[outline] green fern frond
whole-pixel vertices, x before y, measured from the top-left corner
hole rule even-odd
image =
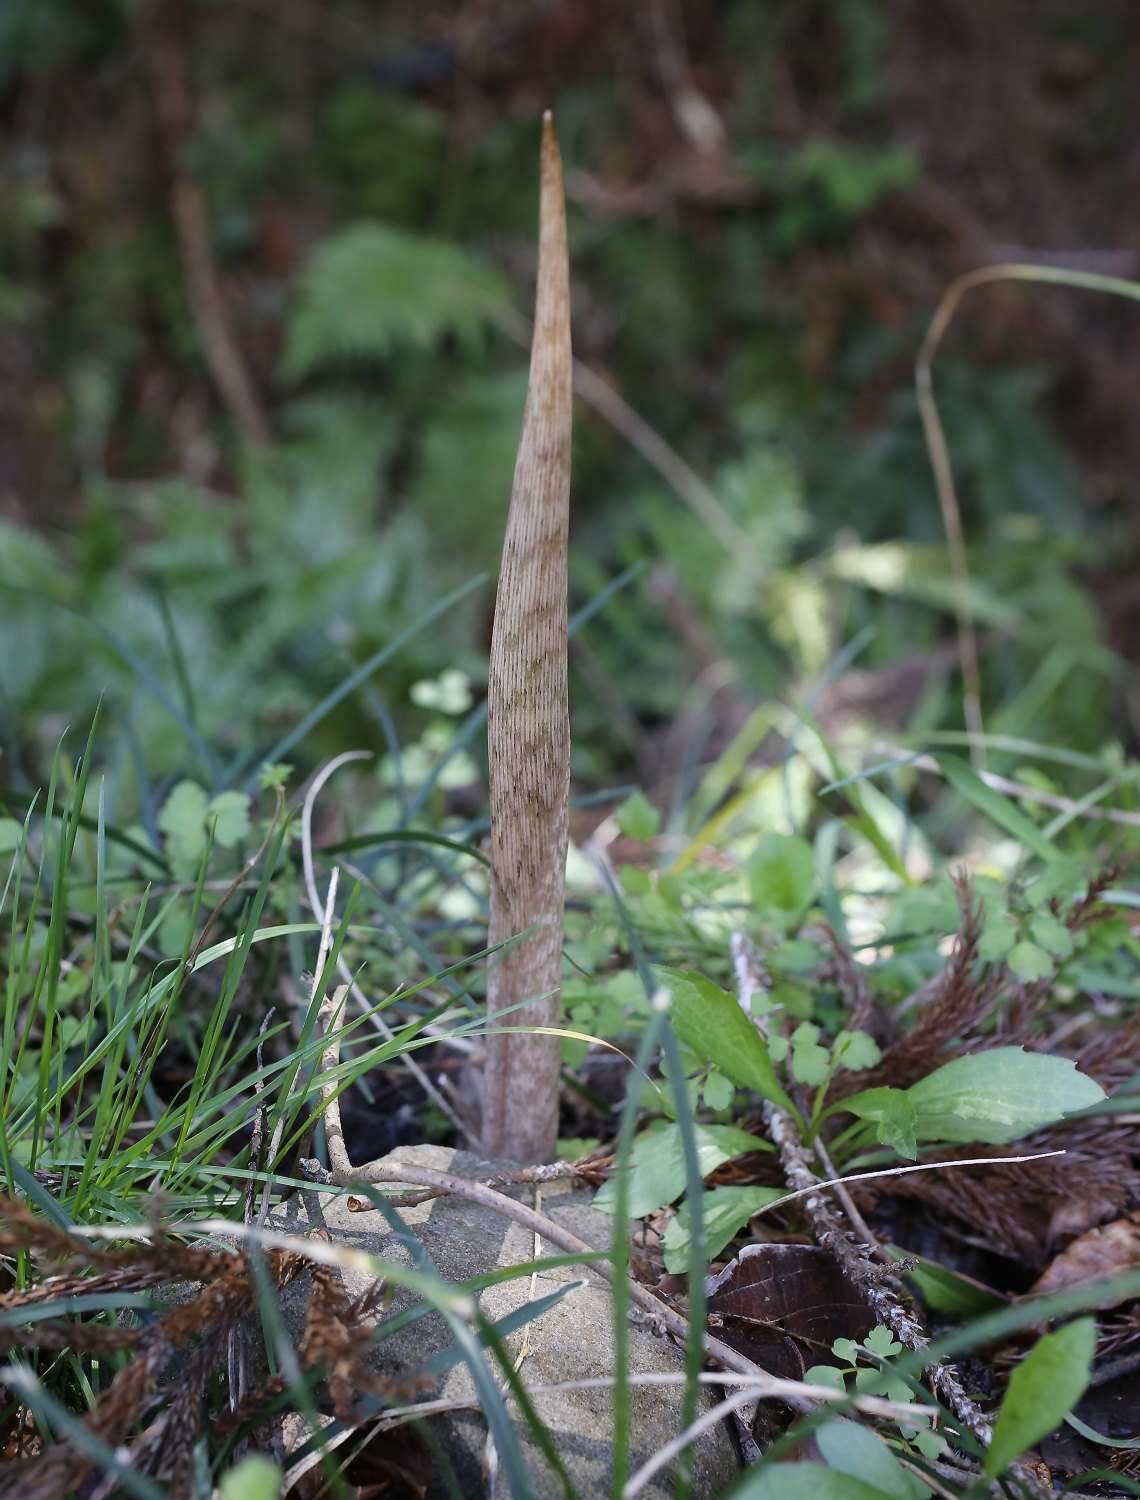
[[[478,342],[492,319],[511,305],[511,285],[493,266],[453,244],[374,223],[358,223],[330,237],[318,247],[301,274],[287,324],[283,370],[288,378],[303,378],[321,367],[348,359],[383,359],[400,346],[429,349],[448,333],[469,346]]]

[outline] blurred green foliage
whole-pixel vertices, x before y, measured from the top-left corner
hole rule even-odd
[[[0,557],[0,715],[11,760],[29,778],[63,721],[79,722],[103,695],[126,815],[147,795],[138,781],[191,770],[156,685],[221,757],[255,753],[454,585],[496,565],[525,385],[525,354],[504,332],[528,305],[535,208],[535,118],[516,107],[460,129],[428,89],[416,98],[365,68],[322,62],[315,91],[303,59],[274,46],[252,56],[253,26],[198,7],[198,122],[183,159],[208,201],[218,262],[235,289],[236,328],[270,408],[276,441],[264,450],[243,446],[208,409],[179,446],[170,425],[210,389],[145,112],[116,82],[139,63],[140,5],[40,0],[5,10],[5,81],[12,99],[42,99],[81,69],[85,109],[111,105],[107,120],[76,118],[24,138],[2,185],[10,233],[0,254],[0,313],[6,334],[31,352],[33,390],[24,407],[46,528],[5,522]],[[951,639],[954,597],[909,371],[924,312],[885,320],[848,283],[859,225],[921,178],[922,161],[877,125],[884,23],[878,6],[849,0],[830,11],[835,118],[859,127],[850,141],[824,129],[787,148],[760,109],[740,103],[730,166],[750,191],[715,211],[688,204],[611,220],[570,202],[578,346],[637,410],[705,475],[739,542],[728,547],[608,425],[580,406],[575,449],[572,586],[581,604],[630,564],[649,564],[586,631],[576,651],[575,738],[580,777],[612,780],[637,756],[637,736],[688,708],[701,664],[677,634],[680,609],[752,704],[815,678],[863,630],[860,668],[882,667]],[[1108,740],[1115,661],[1102,645],[1099,615],[1076,575],[1102,558],[1077,471],[1041,412],[1051,373],[957,363],[941,365],[936,379],[960,483],[994,728],[1095,751]],[[485,587],[394,660],[373,689],[413,736],[423,727],[406,701],[409,684],[453,664],[480,680],[492,591]],[[568,170],[595,164],[622,138],[623,105],[616,81],[574,77],[556,102]],[[739,2],[727,7],[719,47],[737,58],[744,94],[775,61],[786,16]],[[355,697],[301,750],[305,761],[377,733],[376,705]],[[937,674],[903,720],[927,728],[959,724],[955,678]],[[822,267],[825,313],[796,290],[800,262]],[[330,8],[330,29],[354,10]]]

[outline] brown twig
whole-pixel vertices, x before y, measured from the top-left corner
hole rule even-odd
[[[803,1205],[819,1243],[833,1254],[850,1281],[862,1291],[880,1323],[887,1327],[909,1350],[922,1353],[929,1342],[920,1322],[907,1310],[871,1263],[868,1245],[855,1246],[844,1223],[828,1199],[790,1116],[780,1106],[765,1100],[763,1111],[768,1132],[780,1155],[788,1183],[794,1191],[804,1193]],[[936,1361],[925,1369],[933,1389],[983,1446],[989,1445],[992,1430],[977,1406],[967,1395],[956,1373],[947,1365]],[[742,933],[736,933],[731,942],[740,1004],[749,1015],[751,995],[763,987],[756,972],[752,947]]]
[[[169,184],[170,204],[182,259],[188,297],[209,372],[233,421],[247,440],[260,446],[271,440],[268,421],[231,325],[220,273],[214,255],[210,222],[204,195],[185,165],[186,147],[194,127],[194,106],[189,61],[193,7],[184,0],[153,0],[143,14],[145,53],[151,76],[164,170]]]

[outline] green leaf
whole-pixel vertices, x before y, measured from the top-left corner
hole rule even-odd
[[[661,822],[661,814],[640,791],[636,791],[616,809],[614,816],[620,830],[629,837],[639,841],[645,841],[655,836],[659,830]]]
[[[0,818],[0,856],[11,854],[18,848],[23,836],[22,825],[14,819],[6,818]]]
[[[843,1029],[837,1034],[832,1049],[832,1058],[836,1064],[853,1071],[860,1071],[877,1065],[881,1059],[881,1052],[873,1037],[864,1031]]]
[[[796,1081],[810,1087],[817,1086],[825,1081],[830,1071],[830,1054],[827,1048],[816,1041],[821,1031],[817,1025],[804,1021],[792,1035],[792,1055],[791,1068]]]
[[[216,844],[224,848],[232,848],[247,836],[250,830],[250,797],[245,793],[231,790],[220,793],[209,802],[206,811],[206,821],[215,820],[214,840]]]
[[[732,996],[696,972],[661,970],[661,979],[672,994],[671,1019],[679,1039],[704,1061],[713,1065],[737,1084],[753,1091],[791,1111],[793,1106],[778,1082],[764,1041],[756,1027]]]
[[[824,1365],[814,1365],[806,1370],[803,1377],[804,1383],[822,1386],[842,1392],[846,1392],[846,1384],[843,1372],[834,1366]]]
[[[973,1317],[1006,1305],[1003,1298],[981,1283],[951,1270],[932,1260],[913,1256],[911,1252],[889,1244],[886,1252],[895,1260],[917,1260],[918,1264],[905,1273],[906,1279],[912,1283],[932,1311],[951,1317]]]
[[[982,936],[979,943],[979,956],[986,962],[998,962],[1006,958],[1017,942],[1018,936],[1018,926],[1007,912],[996,912],[987,915]]]
[[[1050,977],[1054,971],[1054,962],[1043,949],[1028,941],[1021,941],[1016,944],[1008,955],[1007,962],[1011,971],[1025,983]]]
[[[1085,1317],[1040,1338],[1012,1374],[994,1426],[992,1442],[986,1456],[985,1473],[994,1478],[1035,1443],[1053,1431],[1077,1403],[1087,1387],[1096,1339],[1094,1319]]]
[[[710,1189],[704,1193],[702,1201],[708,1256],[714,1259],[760,1209],[783,1195],[780,1189],[749,1186],[723,1186]],[[679,1207],[676,1214],[667,1227],[664,1239],[664,1258],[666,1269],[672,1272],[682,1272],[686,1268],[692,1225],[690,1204],[687,1199]]]
[[[250,1454],[220,1477],[219,1489],[222,1500],[276,1500],[280,1494],[283,1477],[282,1472],[276,1464],[259,1454]]]
[[[511,308],[511,287],[494,267],[454,244],[376,223],[357,223],[324,240],[303,268],[287,321],[283,368],[287,379],[302,379],[320,366],[347,359],[384,359],[401,347],[429,349],[450,333],[469,345],[477,343],[490,321]]]
[[[629,1211],[632,1218],[643,1217],[676,1200],[686,1188],[686,1174],[679,1123],[643,1131],[635,1140],[630,1168]],[[769,1143],[734,1126],[722,1125],[696,1125],[698,1160],[702,1177],[727,1161],[751,1151],[772,1149]],[[618,1183],[612,1177],[594,1196],[593,1206],[605,1212],[613,1212]]]
[[[472,707],[473,701],[469,678],[466,673],[456,668],[447,668],[435,679],[420,680],[412,685],[410,692],[411,700],[418,706],[448,715],[458,715],[466,713]]]
[[[1038,827],[1010,800],[986,785],[967,763],[954,756],[942,754],[936,758],[948,782],[958,794],[1005,831],[1046,861],[1058,860],[1060,853],[1044,836]]]
[[[1027,1052],[1019,1047],[1003,1047],[953,1060],[906,1090],[914,1110],[916,1139],[926,1141],[1006,1143],[1022,1137],[1103,1100],[1106,1093],[1095,1081],[1078,1071],[1072,1060]]]
[[[711,1110],[718,1111],[728,1108],[732,1100],[734,1089],[732,1082],[717,1070],[713,1069],[707,1075],[702,1092],[705,1105]]]
[[[878,1325],[869,1332],[864,1341],[864,1347],[879,1357],[885,1359],[890,1358],[902,1351],[902,1345],[894,1338],[889,1329],[882,1325]]]
[[[1039,911],[1031,919],[1029,925],[1030,931],[1035,942],[1056,960],[1068,959],[1074,951],[1074,938],[1068,927],[1058,918],[1048,911]]]
[[[888,1493],[858,1478],[827,1468],[820,1464],[805,1462],[765,1462],[752,1466],[726,1494],[725,1500],[892,1500]]]
[[[176,876],[183,879],[193,875],[207,843],[206,827],[207,793],[199,784],[184,779],[173,788],[158,815],[158,826],[166,841],[166,853]]]
[[[884,1086],[863,1091],[842,1100],[835,1108],[848,1111],[857,1117],[877,1122],[877,1140],[910,1161],[917,1159],[916,1120],[914,1106],[906,1091]]]
[[[864,1426],[845,1418],[836,1418],[826,1422],[817,1429],[815,1435],[820,1451],[832,1470],[855,1478],[898,1500],[921,1500],[930,1493],[929,1489],[902,1467],[885,1442]]]
[[[811,845],[798,837],[769,832],[764,834],[747,864],[753,904],[761,917],[786,929],[792,927],[810,906],[816,887],[815,857]]]
[[[628,895],[637,897],[647,895],[651,890],[652,884],[649,872],[639,866],[631,865],[623,865],[619,871],[619,881],[624,892]]]

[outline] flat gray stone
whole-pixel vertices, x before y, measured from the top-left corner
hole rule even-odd
[[[587,1265],[545,1270],[534,1279],[524,1275],[479,1293],[482,1311],[494,1322],[569,1281],[583,1283],[506,1340],[513,1356],[526,1346],[520,1374],[581,1499],[610,1495],[611,1389],[545,1391],[537,1388],[614,1374],[613,1304],[608,1284]],[[398,1211],[445,1281],[456,1283],[560,1251],[550,1244],[536,1246],[531,1232],[481,1205],[449,1195]],[[323,1228],[332,1239],[405,1267],[412,1264],[411,1253],[378,1210],[353,1211],[349,1193],[299,1192],[270,1214],[269,1227],[301,1236]],[[432,1436],[445,1452],[466,1495],[485,1492],[486,1425],[479,1407],[467,1405],[430,1419]],[[631,1470],[635,1470],[681,1431],[682,1386],[632,1386]],[[373,1348],[376,1369],[407,1374],[452,1342],[446,1322],[433,1312]],[[597,1249],[608,1248],[614,1220],[588,1206],[588,1193],[560,1181],[542,1187],[541,1211]],[[726,1426],[717,1424],[691,1447],[693,1491],[700,1498],[720,1495],[739,1471],[735,1448]],[[644,1326],[632,1322],[629,1329],[629,1370],[635,1375],[683,1373],[684,1351]],[[468,1154],[434,1146],[401,1147],[384,1159],[469,1176],[488,1174],[497,1167]],[[509,1406],[537,1498],[561,1496],[560,1486],[511,1401]],[[466,1363],[456,1363],[440,1378],[437,1397],[467,1403],[474,1399],[474,1385]],[[284,1292],[282,1311],[291,1335],[300,1336],[308,1281],[303,1275]],[[674,1471],[667,1466],[641,1493],[663,1500],[672,1493]],[[359,1272],[344,1272],[346,1290],[353,1296],[368,1288],[369,1277]],[[390,1312],[411,1305],[416,1299],[397,1289]],[[532,1195],[530,1187],[511,1190],[517,1196]],[[502,1474],[497,1493],[507,1493]],[[716,1398],[705,1395],[703,1410]]]

